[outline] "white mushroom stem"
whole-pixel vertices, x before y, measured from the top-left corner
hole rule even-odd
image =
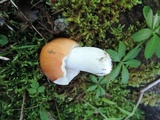
[[[98,76],[102,76],[106,75],[110,73],[112,69],[112,62],[110,57],[109,54],[102,50],[98,48],[92,47],[76,47],[74,48],[73,48],[69,55],[63,60],[62,65],[62,69],[64,73],[64,76],[54,81],[54,83],[61,85],[68,85],[71,80],[76,76],[77,76],[80,71],[83,71],[94,74]]]
[[[109,74],[111,72],[112,66],[111,58],[110,58],[109,54],[102,50],[98,48],[92,47],[76,47],[74,48],[73,48],[69,56],[67,57],[66,62],[66,68],[70,68],[70,69],[83,71],[94,74],[99,76],[103,76]]]

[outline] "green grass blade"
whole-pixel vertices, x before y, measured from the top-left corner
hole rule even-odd
[[[131,113],[119,107],[117,108],[123,113],[129,116],[133,113]]]

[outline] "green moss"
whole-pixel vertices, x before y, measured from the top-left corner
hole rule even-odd
[[[108,87],[105,88],[107,94],[98,98],[95,97],[95,93],[94,95],[93,92],[86,92],[86,90],[80,89],[78,91],[78,96],[75,97],[70,95],[68,96],[67,96],[64,94],[58,95],[54,95],[58,105],[62,104],[61,105],[59,108],[58,106],[59,116],[64,119],[77,120],[81,119],[86,120],[90,119],[91,120],[95,120],[104,119],[104,117],[105,116],[109,118],[122,118],[120,119],[127,117],[127,115],[119,109],[118,110],[117,106],[129,112],[131,112],[135,104],[135,102],[128,97],[129,93],[129,90],[126,90],[126,85],[124,85],[116,80],[110,82]],[[137,109],[136,113],[131,117],[134,119],[141,119],[143,120],[143,113],[141,112]],[[107,99],[112,102],[106,102],[102,99]],[[86,87],[88,88],[90,85],[89,83]],[[56,112],[58,115],[57,111]],[[104,116],[103,115],[101,114],[104,114]]]
[[[148,84],[153,82],[155,79],[156,78],[160,75],[160,63],[156,64],[155,63],[151,63],[147,65],[143,65],[145,64],[140,65],[140,67],[136,69],[132,69],[130,73],[130,79],[128,83],[129,86],[138,87],[136,88],[142,89],[142,88],[147,86]],[[153,88],[151,88],[147,91],[145,93],[142,100],[142,104],[147,105],[154,106],[158,105],[158,104],[160,101],[160,96],[159,92],[160,92],[158,84],[157,86],[153,86]],[[138,97],[133,96],[135,95],[133,94],[132,94],[134,99]],[[136,92],[135,94],[140,94]]]
[[[62,1],[64,0],[60,0],[55,4],[50,6],[52,7],[54,12],[55,12],[61,9],[64,11],[62,11],[62,15],[69,23],[69,27],[67,30],[67,34],[72,38],[78,41],[80,41],[84,43],[86,45],[92,45],[96,42],[101,41],[107,39],[107,33],[109,32],[109,28],[111,27],[113,23],[117,23],[118,21],[119,14],[120,12],[124,12],[126,9],[130,9],[139,2],[136,0],[128,1],[122,0],[124,1],[117,1],[113,0],[107,1],[104,0],[100,1],[90,0],[92,1],[76,0],[71,0],[73,1],[68,0]]]
[[[154,91],[148,91],[150,92],[146,92],[144,95],[143,100],[142,98],[142,103],[145,105],[155,106],[159,104],[160,102],[160,95],[158,91],[158,93],[154,93]],[[156,89],[156,88],[155,87],[155,89]],[[158,88],[157,87],[157,89],[158,89]]]
[[[140,68],[132,69],[130,72],[130,78],[128,84],[131,86],[138,87],[142,84],[146,84],[153,81],[155,78],[155,76],[160,75],[160,71],[159,67],[160,69],[160,65],[159,63],[157,64],[151,63],[147,65],[142,64],[138,67]]]

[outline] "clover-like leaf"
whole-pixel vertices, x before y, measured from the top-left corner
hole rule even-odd
[[[148,42],[145,48],[145,53],[144,51],[145,57],[146,59],[151,58],[156,49],[157,45],[157,39],[159,38],[155,33],[153,36]]]
[[[129,60],[123,63],[129,66],[130,67],[138,68],[137,67],[141,64],[141,62],[135,59],[130,59],[132,60]]]
[[[160,24],[160,11],[159,11],[155,14],[153,22],[153,29],[157,28]]]
[[[98,82],[97,78],[93,75],[90,75],[91,80],[95,83],[99,83]]]
[[[111,57],[114,62],[119,62],[120,60],[120,58],[118,52],[117,52],[114,50],[109,49],[108,51],[107,49],[107,51]]]
[[[87,89],[88,93],[89,91],[93,91],[99,86],[95,85],[90,87]]]
[[[125,57],[124,57],[122,61],[126,61],[134,58],[138,55],[141,49],[138,44],[136,47],[127,53]]]
[[[99,86],[96,92],[96,98],[98,98],[101,94],[101,90]]]
[[[153,31],[152,30],[148,28],[143,28],[145,29],[142,29],[132,35],[132,39],[137,42],[140,42],[146,40],[152,36]]]
[[[118,52],[120,60],[121,60],[124,55],[125,55],[126,47],[124,43],[122,42],[120,42],[119,45]]]
[[[122,68],[122,83],[125,84],[128,82],[129,77],[129,73],[127,68],[123,65]]]
[[[37,89],[31,88],[28,89],[29,94],[36,94],[37,93]]]
[[[160,58],[160,37],[158,37],[159,39],[157,41],[157,48],[156,46],[155,52],[158,58]]]
[[[153,20],[153,13],[152,9],[148,6],[145,6],[143,9],[143,15],[146,21],[147,25],[151,28],[152,28]]]
[[[38,93],[43,93],[45,89],[45,87],[44,86],[40,86],[38,89]]]
[[[156,34],[160,36],[160,24],[154,31]]]
[[[39,85],[39,83],[38,82],[34,80],[33,82],[32,80],[32,84],[30,86],[35,89],[38,89]]]
[[[101,95],[105,95],[106,93],[107,92],[103,89],[105,88],[103,88],[100,86],[99,85],[100,92],[101,90]]]
[[[109,75],[110,79],[113,80],[119,75],[122,65],[120,62],[112,71]]]
[[[101,86],[102,84],[106,84],[108,81],[108,80],[105,76],[100,82]]]

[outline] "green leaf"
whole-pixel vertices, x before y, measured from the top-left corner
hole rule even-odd
[[[154,17],[153,24],[153,29],[157,28],[160,24],[160,11],[156,13]]]
[[[156,39],[157,43],[157,46],[155,50],[155,52],[158,58],[160,58],[160,37],[158,36],[156,37],[157,41]]]
[[[156,28],[154,32],[160,36],[160,26]]]
[[[100,96],[101,92],[101,90],[99,86],[98,87],[98,88],[96,92],[96,98],[98,98]]]
[[[122,65],[120,62],[112,71],[109,75],[110,79],[113,80],[119,75]]]
[[[100,82],[100,84],[105,84],[109,81],[108,80],[105,76]]]
[[[95,85],[90,87],[87,89],[88,93],[89,91],[93,91],[99,86]]]
[[[90,75],[90,79],[95,83],[98,83],[97,79],[94,75]]]
[[[122,42],[120,42],[119,45],[118,52],[120,60],[121,60],[124,55],[125,55],[126,47],[124,43]]]
[[[34,80],[35,81],[32,81],[31,87],[37,89],[38,89],[39,85],[39,83],[38,82]]]
[[[138,44],[134,49],[130,50],[127,54],[123,59],[122,61],[126,61],[134,58],[138,55],[141,49]]]
[[[134,41],[139,42],[146,40],[151,37],[151,36],[153,32],[151,29],[145,28],[143,29],[142,29],[132,35],[132,37],[131,37]]]
[[[45,87],[44,86],[40,86],[38,89],[38,93],[43,93],[45,89]]]
[[[144,55],[145,53],[145,57],[146,59],[151,58],[156,49],[157,43],[157,36],[155,33],[153,36],[148,42],[145,48]]]
[[[110,99],[102,98],[102,101],[108,104],[115,105],[116,105],[116,103],[112,101],[108,100]]]
[[[138,68],[137,67],[141,64],[141,62],[135,59],[130,59],[132,60],[129,60],[123,63],[129,66],[130,67]]]
[[[8,43],[8,40],[6,36],[1,34],[0,35],[0,45],[4,46],[5,45]]]
[[[153,20],[153,13],[152,9],[148,6],[145,6],[143,9],[143,15],[146,21],[147,25],[151,28],[152,28]]]
[[[40,116],[41,120],[50,120],[48,117],[46,110],[42,107],[41,107],[39,111]]]
[[[105,95],[106,93],[105,89],[104,89],[100,86],[99,86],[101,93],[101,95]]]
[[[114,62],[119,62],[120,60],[119,54],[114,50],[109,49],[108,51],[107,49],[107,51],[111,57]]]
[[[36,94],[37,93],[37,89],[31,88],[28,89],[29,94]]]
[[[129,73],[127,68],[123,65],[122,70],[122,83],[125,84],[128,82],[129,77]]]

